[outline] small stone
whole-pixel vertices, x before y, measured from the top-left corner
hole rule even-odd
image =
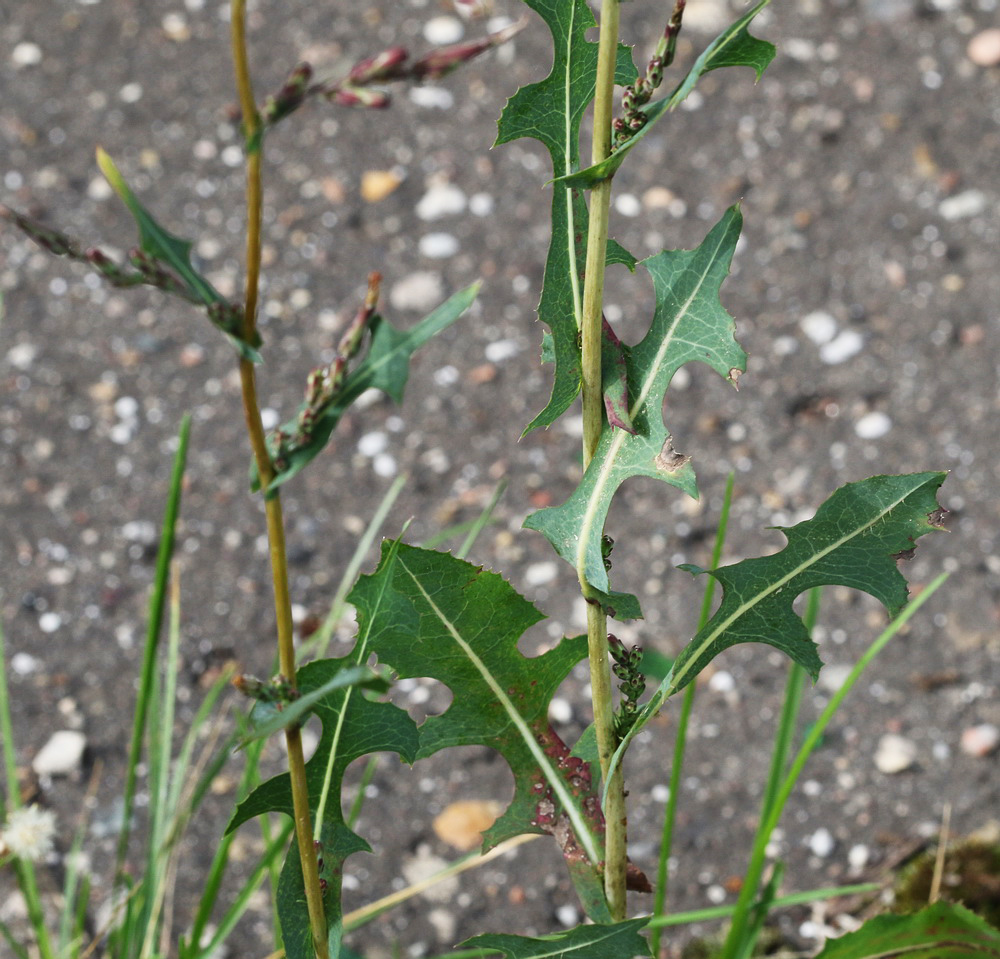
[[[417,106],[434,109],[449,110],[454,106],[454,95],[447,89],[443,87],[423,86],[411,87],[408,98]]]
[[[441,183],[432,186],[416,205],[416,213],[419,218],[426,221],[432,221],[443,217],[462,213],[466,209],[467,201],[465,193],[455,185],[447,183]]]
[[[938,207],[938,211],[942,218],[951,222],[975,216],[985,211],[987,204],[987,197],[981,190],[970,189],[943,200]]]
[[[49,611],[42,614],[39,618],[38,626],[43,633],[49,634],[57,631],[62,624],[62,617],[57,613]]]
[[[548,713],[550,720],[560,723],[566,723],[570,722],[573,716],[572,704],[567,700],[561,697],[555,697],[549,702]]]
[[[432,18],[425,23],[423,30],[424,39],[430,43],[438,46],[456,43],[463,38],[465,31],[464,26],[459,19],[449,16],[438,16]]]
[[[419,251],[423,256],[434,259],[443,259],[453,256],[460,250],[459,240],[451,234],[443,232],[435,232],[426,235],[421,238],[418,245]]]
[[[969,60],[978,66],[987,67],[1000,65],[1000,29],[993,28],[980,31],[969,41],[966,52]]]
[[[387,449],[389,441],[386,433],[381,431],[373,431],[362,436],[359,440],[357,446],[358,452],[367,457],[374,457]]]
[[[532,586],[541,586],[554,580],[558,573],[558,566],[555,562],[549,561],[544,561],[531,564],[527,569],[525,573],[525,581]]]
[[[29,369],[35,360],[38,351],[36,345],[29,343],[20,343],[11,348],[7,354],[7,360],[10,365],[17,369],[24,371]]]
[[[366,202],[373,203],[379,202],[394,192],[401,183],[403,178],[399,171],[393,170],[368,170],[362,176],[360,190],[361,196]]]
[[[462,852],[467,852],[481,845],[483,832],[490,828],[503,810],[502,804],[492,800],[460,800],[449,805],[433,820],[433,829],[438,838]]]
[[[567,903],[558,907],[556,911],[556,918],[563,927],[567,928],[571,928],[577,925],[581,919],[578,911],[575,906]]]
[[[480,192],[475,194],[469,198],[469,210],[473,215],[481,217],[489,216],[493,212],[495,205],[495,201],[492,195]]]
[[[41,62],[42,56],[42,50],[37,44],[30,42],[21,42],[15,46],[11,54],[11,61],[17,67],[34,66]]]
[[[426,918],[430,925],[434,928],[440,943],[454,943],[457,926],[457,918],[452,912],[443,908],[437,908],[429,911]]]
[[[836,845],[836,841],[828,829],[824,828],[820,828],[810,837],[808,845],[811,852],[815,855],[821,858],[826,858],[831,854]]]
[[[887,734],[881,738],[874,756],[875,765],[880,772],[887,774],[898,774],[912,767],[916,761],[917,751],[916,744],[904,737],[896,734]]]
[[[855,844],[849,851],[847,857],[848,863],[852,873],[858,873],[866,866],[870,858],[870,850],[866,845],[860,844]]]
[[[637,217],[642,211],[642,206],[640,200],[633,194],[626,193],[618,196],[615,201],[615,208],[618,213],[627,217]]]
[[[817,683],[818,687],[828,693],[836,693],[844,684],[852,671],[852,666],[845,664],[827,664],[822,667]]]
[[[392,287],[389,297],[392,307],[397,310],[413,310],[423,312],[431,309],[440,303],[444,297],[444,289],[439,273],[428,271],[416,271],[403,278]]]
[[[736,684],[733,675],[727,671],[723,670],[719,670],[712,675],[708,683],[708,688],[713,691],[718,692],[730,692],[735,689]]]
[[[803,332],[814,344],[821,345],[827,343],[833,339],[837,331],[837,322],[831,314],[821,311],[815,311],[802,318],[799,325]]]
[[[875,439],[883,436],[888,433],[892,426],[892,419],[886,414],[879,411],[874,411],[862,417],[855,425],[855,432],[861,439]]]
[[[492,363],[498,363],[511,358],[520,352],[520,347],[517,341],[513,339],[508,338],[495,341],[487,345],[484,351],[485,356],[488,361]]]
[[[167,38],[176,42],[184,42],[191,38],[191,32],[189,27],[183,14],[173,12],[165,15],[161,21],[161,27]]]
[[[861,334],[854,330],[844,330],[828,342],[822,345],[819,352],[822,361],[830,365],[836,365],[842,363],[856,355],[863,349],[864,340]]]
[[[408,883],[414,884],[430,878],[450,865],[446,860],[433,854],[427,844],[420,844],[415,855],[405,860],[402,866],[402,873]],[[458,877],[452,876],[434,884],[421,893],[427,900],[443,903],[451,902],[460,889]]]
[[[1000,745],[1000,728],[993,724],[985,723],[970,727],[963,731],[960,744],[961,749],[965,754],[978,758],[984,758],[994,752]]]
[[[137,82],[132,82],[124,85],[119,91],[119,98],[124,102],[130,104],[138,102],[142,98],[144,91],[142,85]]]
[[[39,670],[42,665],[41,661],[27,653],[21,652],[13,655],[10,660],[10,668],[13,673],[17,675],[24,676],[29,675]]]
[[[66,776],[80,768],[86,746],[86,738],[82,733],[74,730],[62,730],[54,733],[34,758],[31,766],[38,776]]]

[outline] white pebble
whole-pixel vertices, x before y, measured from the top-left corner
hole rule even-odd
[[[261,410],[261,415],[262,425],[265,430],[271,430],[277,427],[280,422],[280,415],[276,409],[267,407]]]
[[[28,653],[20,652],[13,655],[10,660],[10,667],[12,672],[22,676],[29,675],[37,671],[42,665],[41,661]]]
[[[821,311],[815,311],[802,318],[799,325],[805,335],[815,344],[821,345],[830,341],[836,334],[838,326],[836,320],[831,314]]]
[[[42,614],[39,618],[38,625],[42,632],[48,634],[55,632],[62,624],[62,617],[57,613],[49,611]]]
[[[73,730],[62,730],[54,733],[34,758],[31,766],[38,776],[54,776],[67,775],[79,768],[86,746],[86,738],[81,732]]]
[[[109,429],[108,434],[110,440],[117,445],[126,445],[131,441],[134,431],[134,421],[116,423]]]
[[[448,110],[454,106],[454,96],[450,91],[442,87],[418,86],[410,89],[409,98],[415,105],[426,108]]]
[[[435,232],[423,236],[419,242],[419,251],[423,256],[434,259],[441,259],[450,257],[456,254],[460,247],[459,241],[451,234],[443,232]]]
[[[670,796],[670,792],[669,787],[665,784],[659,783],[654,785],[650,791],[650,795],[654,802],[667,804]]]
[[[969,42],[967,48],[967,55],[969,60],[978,66],[986,67],[1000,65],[1000,29],[992,28],[977,33]]]
[[[389,297],[392,307],[397,310],[406,310],[427,311],[439,304],[444,297],[444,289],[440,275],[436,272],[424,271],[417,271],[403,278],[392,287]]]
[[[548,716],[553,722],[562,723],[567,723],[572,719],[573,715],[572,707],[569,701],[560,697],[554,697],[550,702],[548,709]]]
[[[727,895],[724,887],[718,884],[714,884],[707,887],[705,891],[705,895],[708,901],[714,905],[721,905],[725,900]]]
[[[864,415],[855,425],[855,432],[861,439],[876,439],[888,433],[892,426],[892,420],[886,413],[875,411]]]
[[[21,42],[15,46],[11,54],[11,61],[17,67],[21,67],[37,65],[42,60],[42,50],[37,44],[30,42]]]
[[[244,159],[243,148],[234,144],[226,147],[222,150],[221,157],[222,162],[227,166],[233,168],[237,168],[243,165]]]
[[[881,738],[874,756],[875,765],[880,772],[887,774],[896,774],[904,771],[912,767],[916,760],[917,750],[916,744],[902,736],[894,734],[887,734]]]
[[[618,196],[615,202],[615,208],[617,212],[624,216],[631,217],[635,217],[639,215],[642,209],[640,201],[635,195],[626,193]]]
[[[464,26],[459,19],[449,16],[438,16],[432,18],[425,23],[423,30],[424,39],[431,44],[440,45],[446,45],[455,43],[463,38],[465,30]]]
[[[942,201],[938,207],[938,211],[942,218],[949,221],[954,221],[975,216],[983,212],[987,205],[987,196],[980,190],[970,189]]]
[[[137,400],[130,396],[122,396],[117,399],[114,404],[114,412],[119,418],[124,420],[136,418],[139,408],[139,404]]]
[[[467,199],[464,191],[452,184],[442,183],[433,185],[416,205],[416,213],[419,218],[426,221],[432,221],[449,215],[460,214],[466,209]]]
[[[830,365],[835,365],[843,362],[858,354],[864,347],[864,338],[860,333],[854,330],[844,330],[832,340],[822,345],[819,352],[821,360]]]
[[[1000,730],[996,725],[985,723],[970,727],[963,731],[960,744],[962,750],[965,754],[982,759],[994,752],[1000,744]]]
[[[29,343],[20,343],[11,348],[7,354],[7,360],[9,364],[15,368],[23,371],[30,368],[36,357],[38,351],[36,345]]]
[[[87,196],[91,199],[99,201],[109,199],[113,194],[113,190],[106,180],[101,177],[95,177],[88,183],[87,190]]]
[[[516,340],[507,338],[495,341],[487,345],[484,351],[484,354],[487,360],[492,363],[498,363],[511,358],[520,352],[520,347]]]
[[[579,911],[572,905],[567,903],[559,906],[556,912],[556,918],[563,927],[568,928],[576,926],[579,922]]]
[[[709,689],[718,692],[729,692],[735,689],[735,679],[729,671],[720,670],[712,675],[709,681]]]
[[[870,858],[870,852],[868,846],[861,844],[855,844],[849,851],[847,857],[848,863],[852,871],[860,871],[866,866]]]
[[[492,214],[495,206],[495,202],[493,196],[487,193],[475,193],[469,200],[469,210],[473,215],[483,217]]]
[[[451,944],[455,939],[455,934],[457,927],[457,917],[450,911],[443,908],[437,908],[429,911],[426,917],[428,922],[435,930],[439,942]]]
[[[436,370],[433,375],[433,379],[436,385],[443,387],[451,386],[457,383],[460,377],[457,368],[450,364]]]
[[[132,520],[124,524],[121,529],[121,534],[126,541],[141,543],[147,545],[152,544],[157,539],[157,530],[155,525],[151,521],[145,520]]]
[[[556,578],[558,571],[558,566],[555,562],[549,561],[544,561],[530,564],[525,573],[525,579],[528,584],[534,586],[543,585],[552,581]]]
[[[398,471],[397,463],[395,459],[391,454],[386,453],[382,453],[373,458],[373,470],[377,476],[385,478],[390,478],[396,475]]]
[[[818,687],[828,693],[836,693],[844,684],[852,671],[852,666],[845,664],[827,664],[822,667],[817,683]]]
[[[382,431],[372,431],[362,436],[359,440],[357,446],[358,452],[367,457],[373,458],[387,449],[389,441],[386,433]]]
[[[835,848],[836,842],[833,836],[827,828],[820,828],[809,838],[809,848],[812,853],[818,857],[825,858],[829,856]]]
[[[143,97],[143,86],[137,82],[132,82],[124,85],[119,92],[119,98],[126,103],[134,103],[139,101]]]

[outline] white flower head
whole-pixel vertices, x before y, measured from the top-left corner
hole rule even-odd
[[[11,811],[0,833],[0,846],[13,855],[30,861],[41,861],[52,851],[56,825],[55,812],[41,809],[35,804]]]

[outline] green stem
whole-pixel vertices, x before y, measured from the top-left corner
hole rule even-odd
[[[898,615],[860,658],[843,684],[832,697],[804,740],[776,794],[767,819],[758,830],[747,871],[733,914],[733,921],[719,959],[735,959],[739,955],[753,907],[753,901],[765,866],[766,848],[774,829],[777,825],[786,803],[809,757],[818,744],[829,723],[846,696],[863,672],[876,656],[944,582],[948,578],[946,573],[938,576]]]
[[[296,670],[283,518],[280,494],[269,492],[268,488],[275,475],[261,418],[253,363],[241,357],[239,364],[244,410],[248,432],[264,496],[274,594],[278,648],[279,670],[294,687]],[[244,310],[244,338],[248,343],[256,340],[256,314],[261,258],[262,187],[261,182],[262,142],[259,118],[250,80],[245,33],[245,0],[231,0],[231,31],[233,56],[246,144],[247,207],[246,282]],[[315,849],[313,843],[305,763],[300,727],[292,723],[285,731],[296,835],[314,947],[318,959],[328,959],[327,931]]]
[[[595,453],[604,425],[601,365],[601,322],[611,183],[607,180],[595,185],[591,197],[581,325],[582,347],[583,459],[585,469]],[[611,759],[617,744],[615,739],[606,614],[598,605],[589,605],[588,610],[588,643],[594,717],[602,775],[607,779]],[[615,63],[619,29],[619,0],[602,0],[596,85],[592,161],[597,164],[610,155]],[[619,767],[606,785],[605,893],[613,920],[624,919],[626,914],[627,829],[623,778]],[[580,576],[582,590],[589,592],[582,570]]]

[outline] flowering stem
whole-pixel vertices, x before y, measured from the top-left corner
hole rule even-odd
[[[601,322],[611,183],[607,178],[594,186],[591,196],[581,329],[582,339],[583,459],[585,469],[595,453],[604,423],[601,365]],[[602,774],[607,777],[611,759],[616,747],[606,615],[600,605],[589,605],[588,610],[588,637],[593,709]],[[610,156],[613,90],[619,28],[619,0],[602,0],[597,77],[596,81],[592,162],[598,163]],[[613,920],[624,920],[626,913],[626,824],[623,781],[620,764],[606,788],[605,893]],[[581,586],[587,591],[586,582],[581,571]]]
[[[274,593],[280,671],[294,689],[295,682],[295,657],[282,508],[279,494],[267,491],[275,473],[267,446],[256,390],[255,368],[251,361],[241,357],[239,364],[245,418],[264,497]],[[237,87],[241,106],[246,144],[247,204],[246,283],[244,310],[244,340],[254,342],[261,255],[261,218],[262,204],[261,173],[262,151],[261,125],[254,98],[249,73],[245,34],[245,0],[231,0],[231,35]],[[296,837],[303,876],[314,949],[318,959],[328,959],[326,922],[312,832],[305,764],[300,726],[292,724],[285,728]]]

